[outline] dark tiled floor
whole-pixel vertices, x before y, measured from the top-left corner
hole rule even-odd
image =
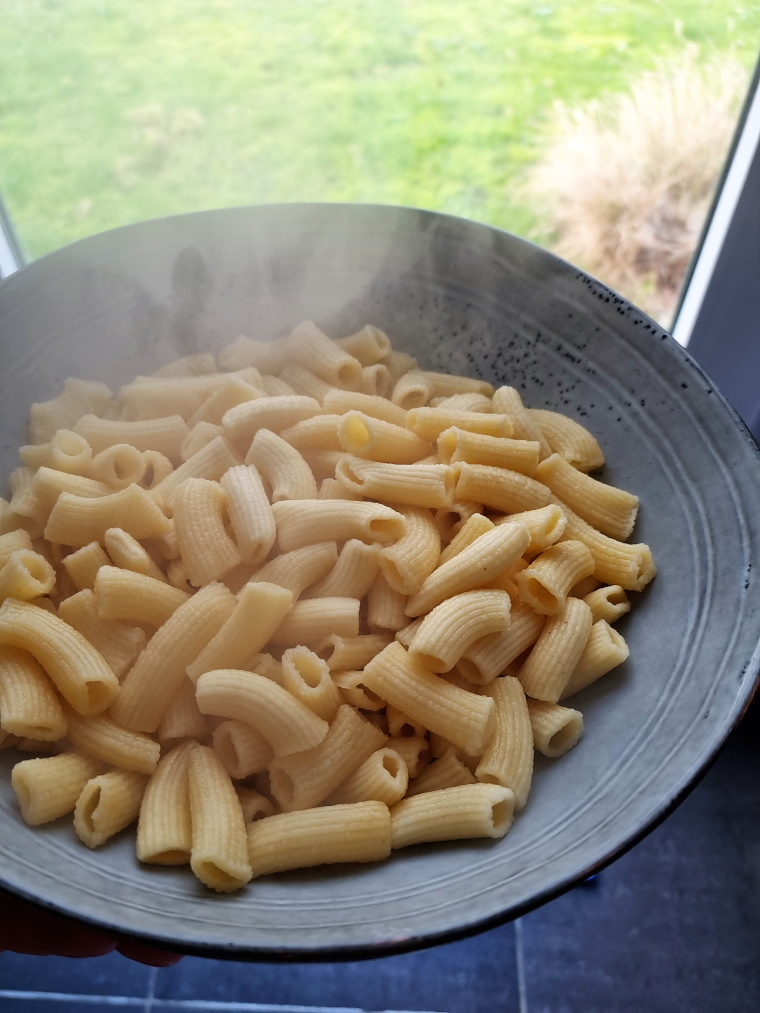
[[[146,1013],[192,1008],[196,1013],[252,1012],[271,1013],[336,1006],[372,1010],[429,1010],[445,1013],[664,1013],[759,1013],[760,1001],[760,706],[756,705],[702,784],[660,828],[593,881],[512,924],[469,940],[420,952],[364,963],[274,966],[187,958],[175,967],[156,971],[133,964],[117,954],[85,961],[0,955],[0,1013],[70,1013],[79,1009],[95,1013],[116,1008],[73,998],[77,995],[126,997],[120,1008]],[[72,994],[71,1002],[14,995],[19,992]]]

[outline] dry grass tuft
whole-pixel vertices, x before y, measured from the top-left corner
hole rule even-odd
[[[682,281],[697,242],[735,128],[739,106],[747,89],[747,69],[729,56],[700,62],[694,50],[659,70],[645,73],[631,83],[629,92],[573,109],[556,104],[547,150],[533,170],[528,185],[531,200],[545,211],[557,237],[552,249],[623,293],[664,324],[670,323]]]

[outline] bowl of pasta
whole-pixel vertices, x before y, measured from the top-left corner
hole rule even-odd
[[[758,670],[758,531],[751,521],[760,495],[759,451],[738,418],[687,353],[640,311],[581,271],[523,240],[484,225],[423,211],[373,206],[288,205],[207,212],[144,223],[89,238],[41,260],[0,284],[0,422],[5,495],[0,510],[0,885],[59,912],[178,950],[266,960],[375,955],[427,945],[496,924],[548,900],[614,859],[668,814],[708,765],[749,703]]]

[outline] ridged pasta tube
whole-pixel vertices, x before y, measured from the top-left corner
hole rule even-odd
[[[508,627],[510,620],[511,599],[506,592],[498,590],[475,590],[452,596],[432,609],[425,617],[416,632],[409,651],[410,657],[431,671],[439,673],[451,670],[463,654],[478,640],[487,635],[504,632]]]
[[[597,620],[593,625],[582,654],[562,694],[563,699],[583,689],[625,661],[629,656],[629,649],[623,637],[604,620]]]
[[[400,801],[391,809],[392,831],[392,848],[396,849],[424,842],[478,838],[501,838],[508,832],[513,820],[515,801],[512,789],[490,784],[467,784],[424,793]]]
[[[260,675],[238,670],[217,670],[201,674],[196,685],[196,697],[201,713],[244,721],[262,734],[270,744],[276,756],[280,757],[315,747],[324,739],[329,727],[328,723],[274,682]]]
[[[119,682],[104,659],[82,635],[56,616],[33,604],[7,599],[0,608],[0,644],[5,644],[25,650],[32,654],[49,676],[61,694],[77,712],[85,716],[101,713],[113,703],[119,693]]]
[[[376,543],[368,544],[358,539],[349,539],[344,544],[335,565],[329,574],[306,590],[305,597],[309,598],[320,597],[348,597],[360,599],[364,597],[375,579],[380,565],[381,547]]]
[[[499,526],[477,538],[463,550],[434,570],[421,586],[418,592],[409,598],[406,610],[407,615],[414,617],[428,612],[432,608],[453,595],[474,589],[483,585],[506,569],[522,555],[529,541],[528,531],[522,524]]]
[[[169,459],[178,460],[180,455],[180,449],[189,432],[187,424],[179,414],[140,421],[114,421],[89,414],[81,417],[74,427],[74,432],[84,438],[96,454],[116,444],[128,444],[140,451],[157,451]]]
[[[120,491],[96,498],[88,498],[65,492],[61,493],[52,509],[44,533],[48,541],[78,547],[83,546],[94,540],[102,543],[107,529],[115,526],[123,529],[139,540],[162,535],[170,528],[169,521],[148,493],[138,485],[130,485]]]
[[[74,828],[80,840],[90,848],[98,847],[137,819],[148,778],[145,774],[124,770],[114,770],[97,776],[87,781],[77,801],[74,812]]]
[[[47,594],[54,588],[56,580],[55,571],[48,561],[39,553],[26,549],[20,549],[12,553],[0,570],[0,602],[10,598],[28,601]]]
[[[107,563],[112,561],[115,566],[147,576],[166,583],[166,577],[147,551],[132,535],[119,528],[110,528],[105,533],[104,539],[105,547],[110,558]]]
[[[213,747],[231,777],[235,779],[242,779],[267,769],[274,756],[271,746],[260,732],[244,722],[231,719],[219,723],[213,733]]]
[[[306,320],[299,324],[286,339],[286,347],[291,358],[333,385],[347,389],[357,389],[361,378],[361,363],[338,344],[332,340],[311,321]]]
[[[584,427],[568,416],[555,412],[538,409],[528,409],[529,415],[536,423],[552,451],[566,459],[571,466],[585,472],[602,467],[605,462],[604,455],[594,436]]]
[[[515,577],[520,598],[540,614],[555,615],[563,610],[570,590],[581,579],[594,573],[595,566],[594,559],[585,544],[576,540],[566,540],[553,545],[545,550]]]
[[[157,730],[157,737],[164,750],[187,738],[202,742],[207,738],[210,732],[209,724],[206,717],[200,713],[195,696],[195,687],[189,678],[185,678],[181,683],[165,710]]]
[[[184,865],[189,863],[192,843],[191,817],[189,795],[189,756],[198,747],[196,742],[189,740],[178,745],[163,756],[145,788],[139,815],[136,844],[136,855],[141,862],[162,865]]]
[[[401,427],[405,427],[406,411],[383,397],[335,388],[325,395],[322,405],[324,411],[329,413],[342,415],[351,411],[357,411],[363,414]]]
[[[296,646],[285,651],[282,656],[282,684],[285,689],[325,720],[331,721],[342,703],[340,691],[332,679],[327,663],[305,646]]]
[[[592,627],[590,610],[583,600],[570,597],[561,613],[549,617],[543,630],[519,672],[518,676],[527,696],[555,704],[561,697],[586,645]]]
[[[316,498],[317,490],[315,477],[307,462],[298,449],[277,434],[263,428],[256,433],[245,459],[246,464],[255,466],[271,488],[270,498],[272,503],[288,500],[306,500]]]
[[[595,589],[584,595],[583,599],[591,610],[593,621],[605,620],[609,623],[615,622],[630,610],[630,602],[623,588],[618,585],[606,585]]]
[[[120,678],[134,661],[146,644],[147,636],[141,628],[117,621],[104,619],[98,614],[97,600],[93,591],[85,589],[60,601],[58,612],[59,618],[79,632],[102,656],[115,675]]]
[[[29,417],[29,439],[32,444],[47,443],[59,430],[73,427],[77,420],[87,413],[102,414],[112,402],[112,392],[105,384],[98,382],[86,381],[75,378],[69,378],[64,381],[63,389],[56,397],[45,402],[33,403],[30,408]]]
[[[322,408],[315,398],[290,394],[284,394],[242,404],[230,409],[222,418],[222,425],[229,439],[242,450],[247,450],[257,432],[264,429],[276,433],[300,421],[322,413]]]
[[[583,731],[583,718],[579,711],[547,702],[529,699],[528,708],[535,746],[538,751],[550,758],[558,758],[578,743]]]
[[[512,425],[508,416],[502,414],[462,411],[447,408],[421,407],[412,409],[407,413],[406,426],[422,438],[435,442],[442,432],[453,427],[466,431],[502,438],[512,437]]]
[[[239,465],[227,470],[219,482],[226,496],[226,504],[236,543],[242,561],[249,565],[256,565],[265,559],[273,545],[276,537],[276,527],[270,504],[258,471],[252,466]]]
[[[554,494],[593,527],[611,537],[624,541],[629,537],[633,529],[639,505],[638,497],[626,491],[597,480],[573,467],[564,457],[554,454],[542,461],[535,476],[550,488]]]
[[[534,754],[534,741],[528,705],[522,685],[515,677],[503,677],[492,682],[485,691],[495,702],[496,725],[494,734],[481,757],[475,772],[477,779],[482,782],[499,784],[514,791],[516,809],[521,810],[525,806],[531,786]]]
[[[280,554],[266,563],[252,575],[251,580],[258,582],[267,582],[276,584],[291,591],[294,600],[298,598],[305,589],[321,579],[335,566],[338,556],[336,541],[325,541],[306,545],[296,549]]]
[[[455,497],[456,501],[474,501],[496,510],[511,514],[547,506],[551,499],[551,492],[546,486],[532,478],[518,472],[486,465],[459,462],[451,466],[456,479]]]
[[[367,324],[358,331],[351,335],[336,340],[335,344],[352,356],[358,359],[362,366],[372,365],[383,361],[392,351],[391,341],[385,333],[376,326]]]
[[[145,473],[146,463],[141,452],[129,444],[121,443],[101,451],[93,457],[88,470],[90,477],[98,481],[102,481],[112,490],[122,489],[131,484],[141,482]]]
[[[454,480],[450,467],[440,464],[426,464],[422,462],[415,464],[392,464],[363,459],[346,455],[336,466],[335,477],[348,488],[355,490],[366,496],[396,503],[429,508],[445,507],[451,504],[454,490]]]
[[[447,748],[441,756],[423,770],[421,774],[410,782],[406,797],[411,797],[428,792],[461,785],[477,783],[477,779],[470,770],[458,757],[454,748]]]
[[[388,463],[411,464],[430,453],[430,442],[421,438],[407,428],[366,415],[359,411],[353,410],[339,417],[337,433],[340,444],[345,451],[359,457]]]
[[[19,455],[24,464],[31,468],[47,467],[72,474],[85,474],[92,459],[92,448],[86,439],[71,429],[61,429],[52,436],[49,442],[45,444],[22,446],[19,451]]]
[[[391,819],[388,807],[379,801],[366,801],[343,805],[331,805],[315,809],[279,814],[253,822],[248,827],[249,856],[254,878],[272,873],[327,864],[381,861],[389,857],[391,848]]]
[[[535,473],[539,458],[540,445],[537,441],[517,440],[507,437],[501,437],[472,432],[454,426],[441,432],[437,441],[439,457],[443,463],[464,462],[499,467],[518,472],[532,477]]]
[[[121,727],[108,715],[91,716],[85,719],[68,708],[66,714],[68,730],[67,735],[74,748],[113,766],[150,775],[156,768],[160,755],[160,744],[145,734]]]
[[[390,807],[404,796],[408,783],[408,768],[400,754],[391,748],[384,747],[372,753],[332,794],[328,800],[329,804],[353,803],[371,800],[379,801]]]
[[[403,516],[396,511],[380,503],[314,499],[274,503],[273,510],[277,526],[277,537],[281,548],[284,552],[314,543],[353,538],[385,544],[398,540],[406,531],[406,522]]]
[[[521,440],[536,441],[540,443],[540,459],[549,456],[552,452],[536,421],[532,417],[523,404],[521,396],[515,388],[507,386],[501,386],[495,391],[492,400],[494,412],[502,412],[508,415],[512,421],[514,437]]]
[[[178,491],[191,478],[205,479],[209,481],[218,481],[227,470],[242,463],[239,456],[224,437],[217,436],[204,446],[152,488],[151,493],[156,502],[164,504],[172,509]]]
[[[111,565],[112,561],[98,541],[93,541],[63,557],[63,565],[77,590],[93,589],[96,576],[99,569],[105,565]]]
[[[512,604],[509,627],[501,633],[494,633],[474,642],[464,653],[457,663],[457,671],[475,685],[486,685],[505,672],[508,666],[526,650],[536,642],[546,622],[545,617],[535,612],[521,601]]]
[[[383,745],[387,737],[349,705],[343,704],[338,710],[323,740],[312,749],[277,758],[270,764],[269,773],[272,794],[283,811],[312,808],[318,805],[345,780],[348,775],[366,760],[368,756]]]
[[[390,586],[395,590],[406,595],[416,593],[438,563],[440,552],[440,535],[429,510],[424,508],[394,504],[394,508],[406,518],[406,532],[400,539],[391,545],[383,548],[380,558],[380,567]]]
[[[189,792],[191,816],[192,842],[190,864],[193,871],[201,882],[218,892],[231,892],[245,885],[251,878],[245,823],[240,802],[230,778],[221,761],[212,749],[200,745],[189,756]]]
[[[363,684],[425,728],[442,735],[471,755],[479,755],[493,731],[493,701],[450,684],[421,665],[398,642],[392,642],[364,668]]]
[[[132,571],[109,565],[103,565],[98,569],[94,583],[94,593],[99,615],[102,619],[135,622],[157,627],[163,625],[190,596],[187,592],[174,587],[164,581]]]
[[[181,555],[187,569],[189,579],[193,585],[200,586],[217,579],[242,562],[237,546],[227,533],[224,521],[226,498],[224,491],[218,483],[199,478],[190,478],[177,491],[174,503],[174,522]]]
[[[36,661],[28,652],[4,644],[0,649],[0,726],[5,732],[22,737],[29,737],[45,741],[57,741],[65,736],[67,725],[63,710],[50,680]]]
[[[311,646],[318,643],[332,631],[343,636],[355,636],[359,634],[360,604],[359,599],[342,597],[327,597],[298,600],[283,618],[270,637],[272,645],[288,647],[299,645]]]
[[[64,752],[56,756],[32,758],[15,764],[11,776],[11,782],[17,797],[22,817],[29,826],[37,826],[54,820],[74,810],[78,798],[88,780],[102,772],[103,764],[95,758],[76,752]]]

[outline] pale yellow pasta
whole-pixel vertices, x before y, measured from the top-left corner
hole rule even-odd
[[[99,569],[105,565],[110,565],[112,561],[98,541],[93,541],[64,557],[63,565],[77,590],[92,589]]]
[[[474,502],[454,502],[448,507],[439,509],[435,512],[434,519],[443,543],[448,544],[454,539],[464,525],[472,516],[482,513],[482,505]]]
[[[131,570],[126,570],[110,565],[102,565],[97,572],[94,583],[94,592],[99,616],[103,619],[145,624],[156,627],[162,626],[190,596],[187,592],[172,586],[168,583]]]
[[[304,321],[296,327],[286,340],[287,349],[291,358],[312,371],[332,385],[348,389],[354,389],[358,387],[361,375],[361,363],[327,336],[311,321]]]
[[[166,570],[167,581],[174,587],[179,589],[187,593],[192,594],[196,589],[189,579],[186,566],[180,558],[175,558],[168,562]]]
[[[407,353],[397,350],[392,350],[384,360],[384,363],[389,370],[391,385],[395,384],[400,377],[406,373],[417,368],[417,360],[412,356]]]
[[[245,667],[251,671],[267,678],[279,685],[282,685],[282,668],[281,663],[270,654],[266,652],[255,655],[248,663]]]
[[[426,739],[418,736],[405,736],[397,737],[391,736],[386,743],[386,748],[391,749],[403,759],[407,768],[409,777],[416,777],[425,767],[429,762],[429,744]]]
[[[237,599],[222,585],[213,583],[203,588],[177,609],[173,614],[156,632],[124,679],[119,696],[110,712],[117,722],[125,727],[148,732],[155,732],[173,696],[185,678],[188,665],[196,658],[200,650],[219,630],[232,613]]]
[[[571,466],[585,472],[602,467],[605,462],[604,455],[594,436],[584,427],[568,416],[556,412],[539,409],[529,409],[529,415],[538,426],[543,436],[553,452],[566,459]]]
[[[571,593],[573,597],[586,598],[592,592],[602,587],[602,583],[593,576],[583,578],[572,588]],[[626,594],[621,587],[620,592],[624,595]],[[627,609],[622,610],[627,612]]]
[[[56,572],[43,555],[28,549],[20,549],[13,552],[0,569],[0,603],[9,597],[26,601],[51,593],[56,583]]]
[[[0,568],[4,565],[15,551],[23,549],[32,550],[33,546],[31,537],[27,531],[19,528],[0,535]]]
[[[274,583],[291,591],[294,601],[308,587],[325,576],[336,564],[338,556],[336,541],[325,541],[305,545],[291,551],[286,551],[266,563],[251,576],[256,581]]]
[[[486,837],[502,838],[512,825],[515,801],[512,789],[490,784],[467,784],[428,792],[400,801],[391,809],[392,829],[392,848],[396,849],[426,842]]]
[[[329,724],[273,681],[261,675],[239,670],[216,670],[202,674],[196,685],[196,696],[201,713],[243,721],[261,733],[270,744],[276,756],[281,757],[315,747],[326,736]]]
[[[122,529],[114,527],[106,530],[104,537],[105,548],[110,558],[104,564],[101,560],[100,565],[105,565],[112,561],[115,566],[165,582],[166,578],[164,574],[147,551],[138,540]],[[92,578],[94,585],[95,573]]]
[[[594,622],[583,652],[562,693],[562,699],[583,689],[625,661],[629,656],[629,649],[622,635],[610,626],[607,621],[601,619]]]
[[[367,595],[367,623],[371,632],[376,633],[380,631],[397,631],[408,625],[408,618],[405,611],[408,599],[406,595],[390,586],[382,571],[376,578]]]
[[[104,659],[116,677],[120,678],[135,660],[146,644],[147,636],[141,628],[117,621],[101,618],[95,594],[91,589],[84,589],[61,600],[58,610],[58,617],[83,636]]]
[[[276,535],[274,516],[260,476],[255,467],[242,465],[230,468],[221,478],[220,483],[226,497],[226,505],[238,549],[243,562],[250,565],[258,564],[265,559],[274,543]]]
[[[9,504],[10,510],[17,515],[35,521],[39,524],[44,523],[45,509],[35,491],[35,472],[29,468],[21,467],[16,469],[9,475],[9,484],[11,491],[11,498]],[[64,472],[60,474],[66,474],[66,480],[70,483],[75,483],[79,480],[79,476],[70,476]]]
[[[206,479],[190,478],[177,491],[174,502],[174,521],[180,552],[190,580],[194,586],[201,586],[217,579],[242,562],[239,550],[226,531],[225,525],[226,497],[221,485]]]
[[[109,715],[103,714],[84,718],[76,713],[70,708],[66,708],[67,736],[74,748],[118,768],[149,774],[156,768],[160,755],[160,744],[144,733],[120,727]]]
[[[406,609],[407,615],[414,617],[421,615],[453,595],[478,588],[503,571],[521,556],[529,542],[529,533],[523,524],[501,525],[482,534],[455,556],[436,568],[422,584],[419,591],[410,597]]]
[[[284,812],[313,808],[325,799],[372,753],[383,746],[387,737],[351,707],[344,704],[338,709],[323,740],[314,748],[286,756],[277,757],[269,766],[271,793]]]
[[[316,481],[321,482],[326,478],[334,478],[337,465],[344,455],[344,451],[326,450],[318,450],[304,450],[302,455],[309,467]],[[345,497],[346,498],[360,498],[359,496]]]
[[[114,770],[91,778],[84,787],[77,801],[74,812],[74,828],[80,840],[90,848],[98,847],[137,819],[143,795],[148,779],[146,775],[124,770]]]
[[[540,445],[537,441],[518,440],[507,437],[498,437],[465,430],[454,426],[441,432],[437,441],[439,458],[444,463],[463,462],[501,467],[530,476],[534,476],[539,459]]]
[[[271,873],[326,864],[381,861],[389,857],[391,848],[391,820],[389,808],[379,801],[366,801],[342,805],[332,805],[315,809],[277,814],[251,823],[248,827],[249,855],[254,878]]]
[[[213,747],[232,779],[242,779],[266,770],[274,756],[271,746],[261,733],[244,722],[230,719],[221,722],[214,730],[212,738]]]
[[[415,635],[425,616],[421,616],[410,622],[402,628],[396,631],[394,639],[408,649],[411,645]]]
[[[136,485],[131,485],[119,491],[97,498],[88,498],[65,492],[61,493],[50,513],[44,533],[46,540],[76,547],[81,547],[94,540],[103,542],[106,529],[117,526],[139,539],[159,536],[169,529],[168,519],[146,491]]]
[[[387,746],[374,751],[327,799],[329,805],[352,803],[375,800],[390,806],[394,804],[404,796],[408,785],[408,769],[402,755]]]
[[[561,697],[586,645],[592,626],[590,610],[583,600],[570,597],[561,613],[549,617],[539,637],[518,673],[519,677],[527,696],[555,704]]]
[[[505,672],[510,664],[536,642],[545,624],[545,617],[535,612],[521,601],[512,604],[509,626],[503,632],[492,634],[474,642],[464,653],[457,663],[457,671],[468,681],[476,685],[486,685]]]
[[[73,431],[85,439],[95,454],[118,444],[128,444],[140,451],[156,451],[174,461],[179,460],[182,443],[188,437],[189,428],[180,414],[153,418],[143,421],[115,421],[99,417],[94,414],[87,414],[78,419]]]
[[[335,416],[340,420],[336,430],[340,446],[346,451],[356,456],[376,461],[401,464],[411,464],[430,454],[430,442],[421,438],[402,425],[395,424],[352,410],[341,416]]]
[[[72,493],[78,497],[97,498],[107,495],[112,491],[105,484],[83,476],[71,474],[42,466],[35,472],[31,482],[31,486],[35,507],[35,512],[47,519],[62,492]]]
[[[370,689],[426,728],[439,733],[471,754],[477,755],[487,742],[493,728],[493,701],[453,686],[421,665],[398,642],[392,642],[364,668],[363,682]]]
[[[325,720],[331,722],[342,702],[340,690],[333,681],[327,663],[307,647],[297,646],[285,650],[281,658],[282,672],[282,686],[303,703]]]
[[[371,396],[385,396],[390,393],[391,387],[390,373],[387,367],[383,363],[379,363],[368,366],[363,366],[362,368],[359,388],[361,392]]]
[[[128,444],[117,444],[100,452],[94,456],[88,470],[89,476],[95,480],[104,482],[112,491],[124,488],[133,483],[140,483],[144,476],[146,465],[143,455],[140,451]]]
[[[454,427],[469,432],[503,438],[512,437],[512,426],[508,416],[500,414],[464,411],[448,408],[420,407],[407,411],[406,426],[422,438],[429,441],[437,441],[441,433]]]
[[[392,464],[367,460],[347,455],[339,461],[336,467],[335,477],[349,488],[359,492],[364,496],[407,505],[436,508],[451,505],[454,487],[454,476],[448,466],[439,464]]]
[[[382,503],[327,500],[305,499],[291,502],[278,502],[273,505],[279,546],[284,552],[320,542],[358,538],[364,541],[386,544],[397,540],[405,534],[406,524],[404,516]]]
[[[407,736],[414,737],[423,737],[428,734],[424,725],[421,721],[416,721],[401,710],[390,703],[386,703],[386,713],[385,718],[388,730],[388,734],[393,737]]]
[[[604,619],[609,623],[615,622],[630,610],[631,605],[624,589],[619,585],[603,585],[582,596],[584,600],[591,610],[593,622]],[[574,589],[575,596],[581,596]]]
[[[234,668],[240,665],[247,659],[261,651],[291,609],[294,597],[289,590],[273,583],[256,581],[247,583],[240,591],[233,611],[218,632],[203,646],[198,654],[187,667],[187,674],[194,683],[203,672],[221,668]]]
[[[162,865],[184,865],[189,863],[192,843],[192,836],[189,794],[189,757],[197,747],[197,743],[190,740],[178,745],[161,758],[145,789],[140,809],[136,842],[136,855],[141,862]]]
[[[366,687],[362,682],[363,674],[362,669],[342,670],[332,675],[333,681],[340,693],[341,701],[347,703],[360,710],[369,712],[385,710],[386,702]]]
[[[217,482],[229,468],[242,463],[241,459],[229,442],[222,437],[215,437],[152,488],[151,494],[157,502],[172,509],[178,490],[191,478],[198,478]]]
[[[145,467],[143,476],[140,483],[143,487],[149,490],[153,489],[175,469],[172,462],[164,455],[154,450],[141,451]]]
[[[180,684],[165,710],[157,730],[157,738],[164,751],[187,737],[202,743],[207,739],[211,731],[208,720],[200,711],[197,704],[194,683],[187,677]]]
[[[539,442],[540,446],[540,458],[546,457],[552,452],[537,423],[523,404],[520,394],[515,388],[507,386],[501,386],[493,393],[492,403],[494,412],[502,412],[509,416],[512,422],[513,430],[513,435],[516,439]]]
[[[555,615],[562,611],[571,589],[579,580],[592,574],[595,568],[594,559],[584,543],[576,540],[566,540],[550,546],[532,561],[529,565],[515,576],[520,598],[537,612],[546,615]]]
[[[564,504],[560,503],[567,520],[564,537],[580,540],[586,544],[594,559],[595,565],[594,576],[604,583],[621,585],[625,590],[641,590],[656,576],[656,569],[649,546],[644,543],[625,543],[609,537],[593,528]]]
[[[491,397],[474,391],[441,396],[431,397],[430,407],[472,412],[491,413],[493,409]]]
[[[29,415],[29,441],[33,444],[48,443],[59,430],[72,428],[79,418],[88,413],[102,414],[112,402],[112,392],[105,384],[72,378],[64,381],[62,392],[49,401],[31,404]]]
[[[188,418],[188,425],[191,429],[203,421],[215,425],[220,425],[223,416],[230,409],[240,404],[249,402],[265,396],[265,392],[254,383],[246,382],[242,377],[232,374],[221,379],[216,387]],[[254,378],[260,381],[260,375]]]
[[[255,435],[245,459],[247,465],[254,465],[271,489],[270,499],[272,503],[288,500],[306,500],[316,498],[317,492],[316,480],[308,464],[300,452],[275,433],[262,429]]]
[[[440,552],[440,536],[430,511],[423,508],[394,503],[394,508],[406,518],[406,533],[392,545],[383,548],[380,557],[380,567],[388,583],[394,590],[407,595],[416,592],[438,563]]]
[[[180,448],[180,458],[184,463],[199,452],[218,437],[224,437],[225,431],[221,425],[216,425],[206,422],[199,422],[190,431]]]
[[[354,334],[335,340],[337,345],[350,355],[358,359],[362,366],[372,365],[383,361],[392,351],[391,341],[385,333],[375,326],[367,324]]]
[[[433,386],[419,370],[413,369],[403,372],[394,383],[395,370],[392,366],[389,371],[390,380],[393,384],[391,399],[393,403],[405,410],[417,409],[427,404],[433,392]]]
[[[495,702],[496,725],[494,733],[481,757],[475,772],[477,779],[482,782],[499,784],[512,790],[515,797],[515,809],[520,810],[525,806],[531,786],[533,772],[534,740],[529,711],[529,705],[520,681],[512,677],[504,677],[492,682],[485,691]]]
[[[332,672],[340,672],[348,670],[361,668],[393,639],[390,633],[361,634],[355,637],[344,637],[331,633],[321,642],[314,647],[315,652],[325,661]]]
[[[238,795],[246,825],[257,819],[270,816],[275,813],[275,807],[271,800],[262,793],[238,784],[234,786]]]
[[[226,412],[222,420],[222,425],[229,440],[243,452],[247,450],[257,432],[264,430],[279,432],[300,421],[322,413],[320,403],[315,398],[292,394],[282,394],[239,405]]]
[[[620,540],[626,540],[632,532],[639,506],[638,497],[626,491],[597,480],[574,467],[566,458],[556,453],[541,462],[535,476],[552,490],[554,494],[593,527],[605,534]]]
[[[295,449],[301,451],[339,451],[343,449],[338,434],[338,426],[343,416],[323,414],[302,421],[291,426],[281,432],[282,439]]]
[[[189,756],[189,790],[192,836],[190,863],[192,870],[201,882],[218,892],[231,892],[245,885],[251,878],[251,867],[249,862],[246,829],[241,804],[229,776],[217,755],[210,747],[198,746]]]
[[[482,514],[474,513],[467,518],[449,543],[440,553],[437,564],[440,565],[453,558],[479,537],[494,528],[493,522]]]
[[[270,637],[270,644],[282,647],[301,645],[311,646],[318,643],[331,632],[344,636],[356,636],[359,632],[359,619],[360,603],[358,599],[345,597],[322,597],[324,598],[302,599],[296,602],[284,617]]]
[[[565,532],[567,522],[564,510],[556,503],[552,503],[544,507],[511,514],[494,519],[496,524],[509,523],[520,523],[525,525],[530,535],[530,541],[525,551],[527,556],[534,556],[549,546],[558,542]]]
[[[328,392],[335,388],[311,371],[302,367],[296,363],[290,362],[280,372],[279,379],[286,383],[297,394],[313,398],[321,403]]]
[[[262,386],[268,397],[294,396],[298,393],[286,382],[279,377],[274,375],[264,374],[262,377]]]
[[[65,715],[52,683],[40,666],[28,652],[4,644],[0,649],[0,727],[6,734],[46,741],[56,741],[64,737],[67,727]]]
[[[416,632],[409,651],[410,659],[437,673],[450,671],[465,652],[478,640],[488,635],[504,632],[509,626],[511,602],[508,593],[498,590],[475,590],[455,595],[436,606],[426,615]]]
[[[406,795],[407,798],[428,792],[461,785],[478,783],[470,769],[458,758],[454,749],[448,748],[431,764],[424,769],[421,774],[410,782]]]
[[[318,498],[323,499],[327,499],[350,500],[359,501],[363,499],[362,495],[357,491],[349,489],[339,481],[333,477],[328,477],[321,480],[318,492]]]
[[[44,444],[22,446],[19,451],[19,456],[25,465],[34,469],[44,466],[57,470],[74,474],[85,474],[92,459],[92,449],[85,437],[70,429],[61,429],[53,435],[48,443]]]
[[[543,701],[528,699],[528,708],[535,748],[544,755],[550,758],[555,758],[562,755],[578,743],[583,731],[583,718],[579,711]]]
[[[151,377],[139,376],[131,383],[122,387],[119,392],[118,400],[124,417],[130,420],[148,420],[163,416],[178,414],[187,419],[216,387],[219,381],[219,374],[205,374],[200,376],[184,377]]]
[[[108,708],[120,693],[118,680],[104,659],[83,636],[59,618],[40,607],[13,599],[7,599],[0,608],[0,643],[19,648],[32,654],[52,680],[61,694],[78,713],[85,715],[97,714]]]
[[[357,539],[350,539],[344,543],[335,566],[324,578],[311,586],[304,593],[305,598],[342,596],[360,599],[364,597],[375,579],[379,569],[381,548],[377,543],[369,544]]]
[[[367,416],[401,427],[405,427],[406,417],[406,411],[384,397],[334,388],[327,393],[322,404],[323,410],[327,413],[343,415],[349,412],[355,411]]]
[[[455,497],[457,501],[476,501],[490,508],[508,513],[514,513],[531,510],[546,506],[551,500],[551,492],[546,486],[532,478],[514,471],[485,465],[460,462],[451,466],[456,480]]]
[[[54,756],[27,759],[15,764],[11,774],[11,782],[18,801],[22,817],[29,826],[37,826],[57,819],[73,811],[81,792],[88,780],[103,771],[103,764],[93,757],[69,750]]]

